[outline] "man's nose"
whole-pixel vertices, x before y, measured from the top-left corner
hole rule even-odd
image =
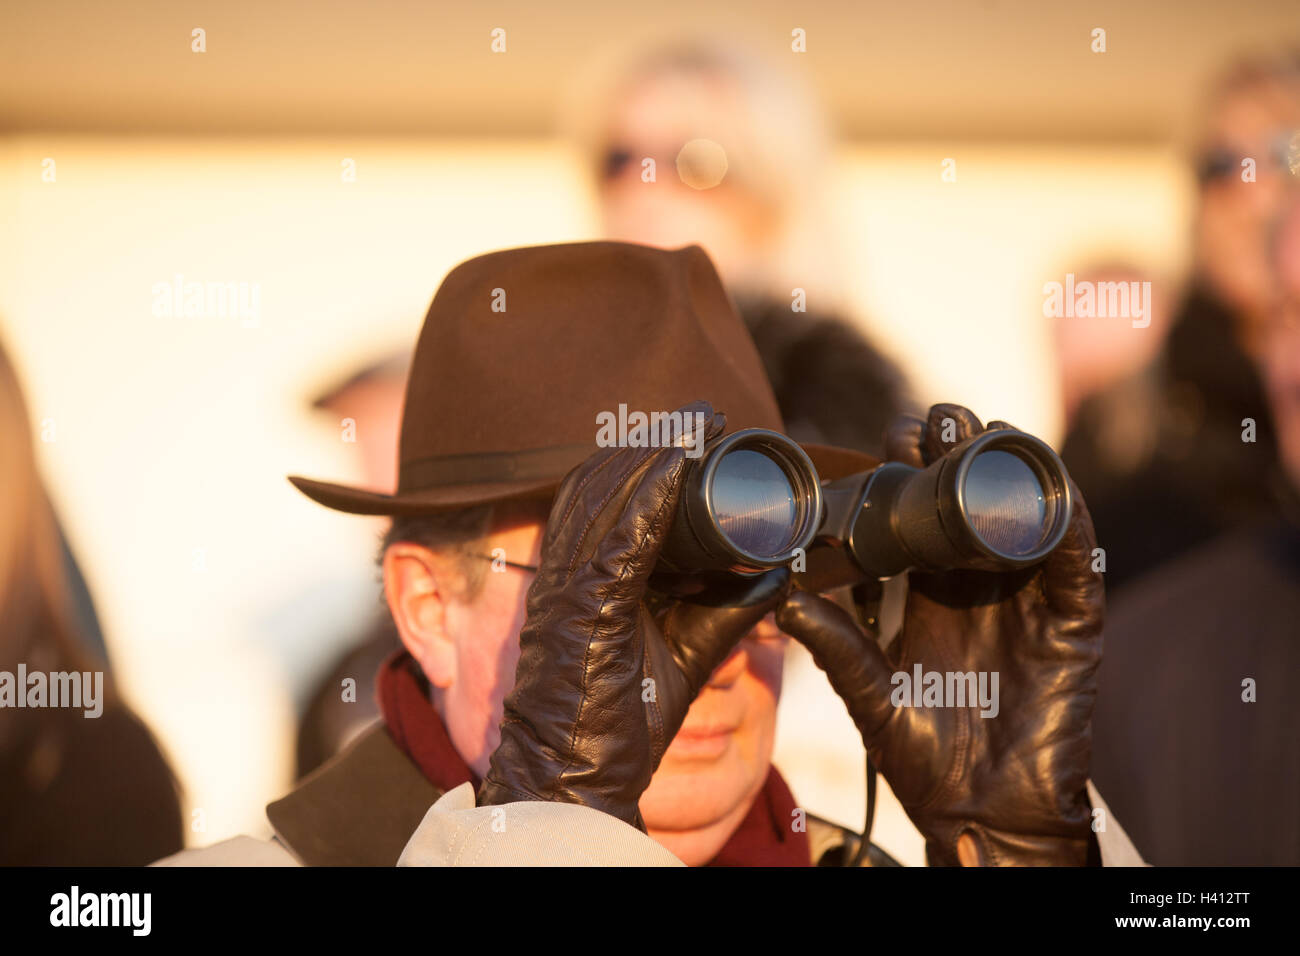
[[[731,686],[748,668],[749,658],[748,650],[743,640],[720,665],[715,669],[706,686],[716,689],[725,689]]]

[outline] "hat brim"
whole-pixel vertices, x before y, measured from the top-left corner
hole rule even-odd
[[[397,495],[390,495],[344,485],[291,476],[289,481],[307,497],[332,510],[359,515],[407,516],[438,513],[449,510],[531,497],[543,498],[553,494],[560,482],[559,478],[538,481],[482,483],[448,486]]]
[[[288,480],[301,492],[314,501],[332,510],[359,515],[408,516],[439,513],[443,511],[518,499],[550,497],[558,487],[563,476],[539,480],[459,484],[394,495],[291,475]],[[876,458],[853,450],[809,443],[800,443],[823,479],[833,480],[875,467],[879,462]]]
[[[799,442],[800,446],[809,456],[817,470],[819,477],[824,480],[836,480],[857,473],[873,469],[881,463],[879,459],[862,452],[832,446]]]

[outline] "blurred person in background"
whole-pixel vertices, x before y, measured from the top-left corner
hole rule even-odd
[[[601,71],[569,113],[568,126],[592,176],[605,238],[671,248],[697,243],[708,251],[756,344],[791,438],[880,454],[884,426],[910,405],[903,373],[835,308],[837,280],[822,192],[829,175],[830,136],[825,112],[813,94],[796,78],[729,40],[699,38],[648,44]],[[804,290],[807,300],[793,309],[795,288]],[[650,182],[647,159],[655,163]]]
[[[180,803],[173,775],[148,730],[115,693],[100,662],[87,650],[74,600],[69,596],[63,545],[38,470],[27,410],[14,368],[0,346],[0,524],[0,669],[14,692],[29,701],[32,674],[50,675],[62,673],[100,674],[101,714],[92,717],[85,707],[51,706],[56,702],[47,695],[42,706],[17,707],[17,697],[0,699],[0,862],[6,865],[141,865],[183,846]],[[18,686],[17,674],[28,674],[28,686]]]
[[[1088,492],[1100,543],[1106,550],[1107,585],[1115,593],[1138,575],[1226,530],[1277,512],[1279,479],[1272,419],[1257,367],[1264,354],[1264,331],[1276,297],[1275,277],[1269,265],[1268,247],[1288,199],[1300,182],[1300,55],[1244,61],[1227,72],[1211,91],[1197,148],[1198,207],[1193,236],[1194,273],[1160,353],[1149,366],[1080,402],[1061,453],[1075,480]],[[1159,336],[1155,325],[1130,330],[1133,337]],[[1254,442],[1243,440],[1247,420],[1254,422]]]
[[[1300,865],[1300,700],[1292,685],[1300,670],[1300,389],[1300,201],[1293,201],[1277,235],[1275,276],[1282,293],[1269,318],[1255,327],[1266,389],[1276,427],[1277,451],[1287,482],[1279,491],[1280,512],[1225,535],[1138,579],[1109,611],[1095,727],[1094,776],[1145,859],[1158,865]]]
[[[1057,319],[1053,332],[1067,430],[1076,423],[1080,409],[1095,395],[1101,400],[1087,405],[1089,413],[1109,419],[1103,408],[1113,405],[1109,413],[1146,400],[1155,388],[1153,364],[1169,331],[1169,310],[1164,300],[1165,284],[1134,263],[1120,259],[1106,259],[1077,271],[1075,284],[1090,283],[1099,293],[1114,283],[1127,284],[1130,291],[1141,289],[1148,282],[1152,300],[1147,306],[1149,322],[1144,328],[1135,328],[1133,315],[1065,315]],[[1112,436],[1118,445],[1109,451],[1118,456],[1130,449],[1144,448],[1142,436]],[[1149,419],[1124,415],[1135,424],[1145,424]]]
[[[298,727],[296,775],[301,778],[342,750],[351,739],[381,717],[373,683],[381,662],[401,646],[388,609],[377,606],[371,620],[354,642],[331,666],[312,691]],[[363,486],[379,491],[396,486],[396,460],[393,452],[400,429],[402,401],[410,360],[410,353],[403,351],[362,367],[340,383],[331,386],[311,403],[313,408],[328,414],[338,424],[350,419],[357,435],[355,445],[361,468]],[[350,678],[356,682],[351,696],[344,700],[343,680]]]

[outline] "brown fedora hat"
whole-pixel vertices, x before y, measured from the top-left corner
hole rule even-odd
[[[600,241],[517,248],[481,255],[456,266],[445,278],[432,301],[415,350],[407,386],[400,438],[398,488],[390,495],[295,476],[289,479],[306,495],[329,508],[356,514],[412,515],[551,492],[567,472],[597,450],[598,414],[619,414],[620,406],[645,413],[670,412],[701,398],[726,415],[728,432],[753,426],[782,431],[780,413],[755,347],[706,253],[697,245],[668,250],[628,243]],[[872,466],[876,460],[853,451],[804,445],[823,477],[833,478]]]

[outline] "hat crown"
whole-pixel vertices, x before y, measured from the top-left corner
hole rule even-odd
[[[670,412],[700,398],[728,416],[728,430],[745,427],[782,428],[778,407],[757,352],[705,251],[698,246],[667,250],[627,243],[602,241],[517,248],[485,254],[458,265],[443,280],[428,311],[411,366],[401,426],[399,495],[453,481],[522,478],[521,469],[551,471],[568,461],[557,478],[596,448],[597,416],[606,411]]]

